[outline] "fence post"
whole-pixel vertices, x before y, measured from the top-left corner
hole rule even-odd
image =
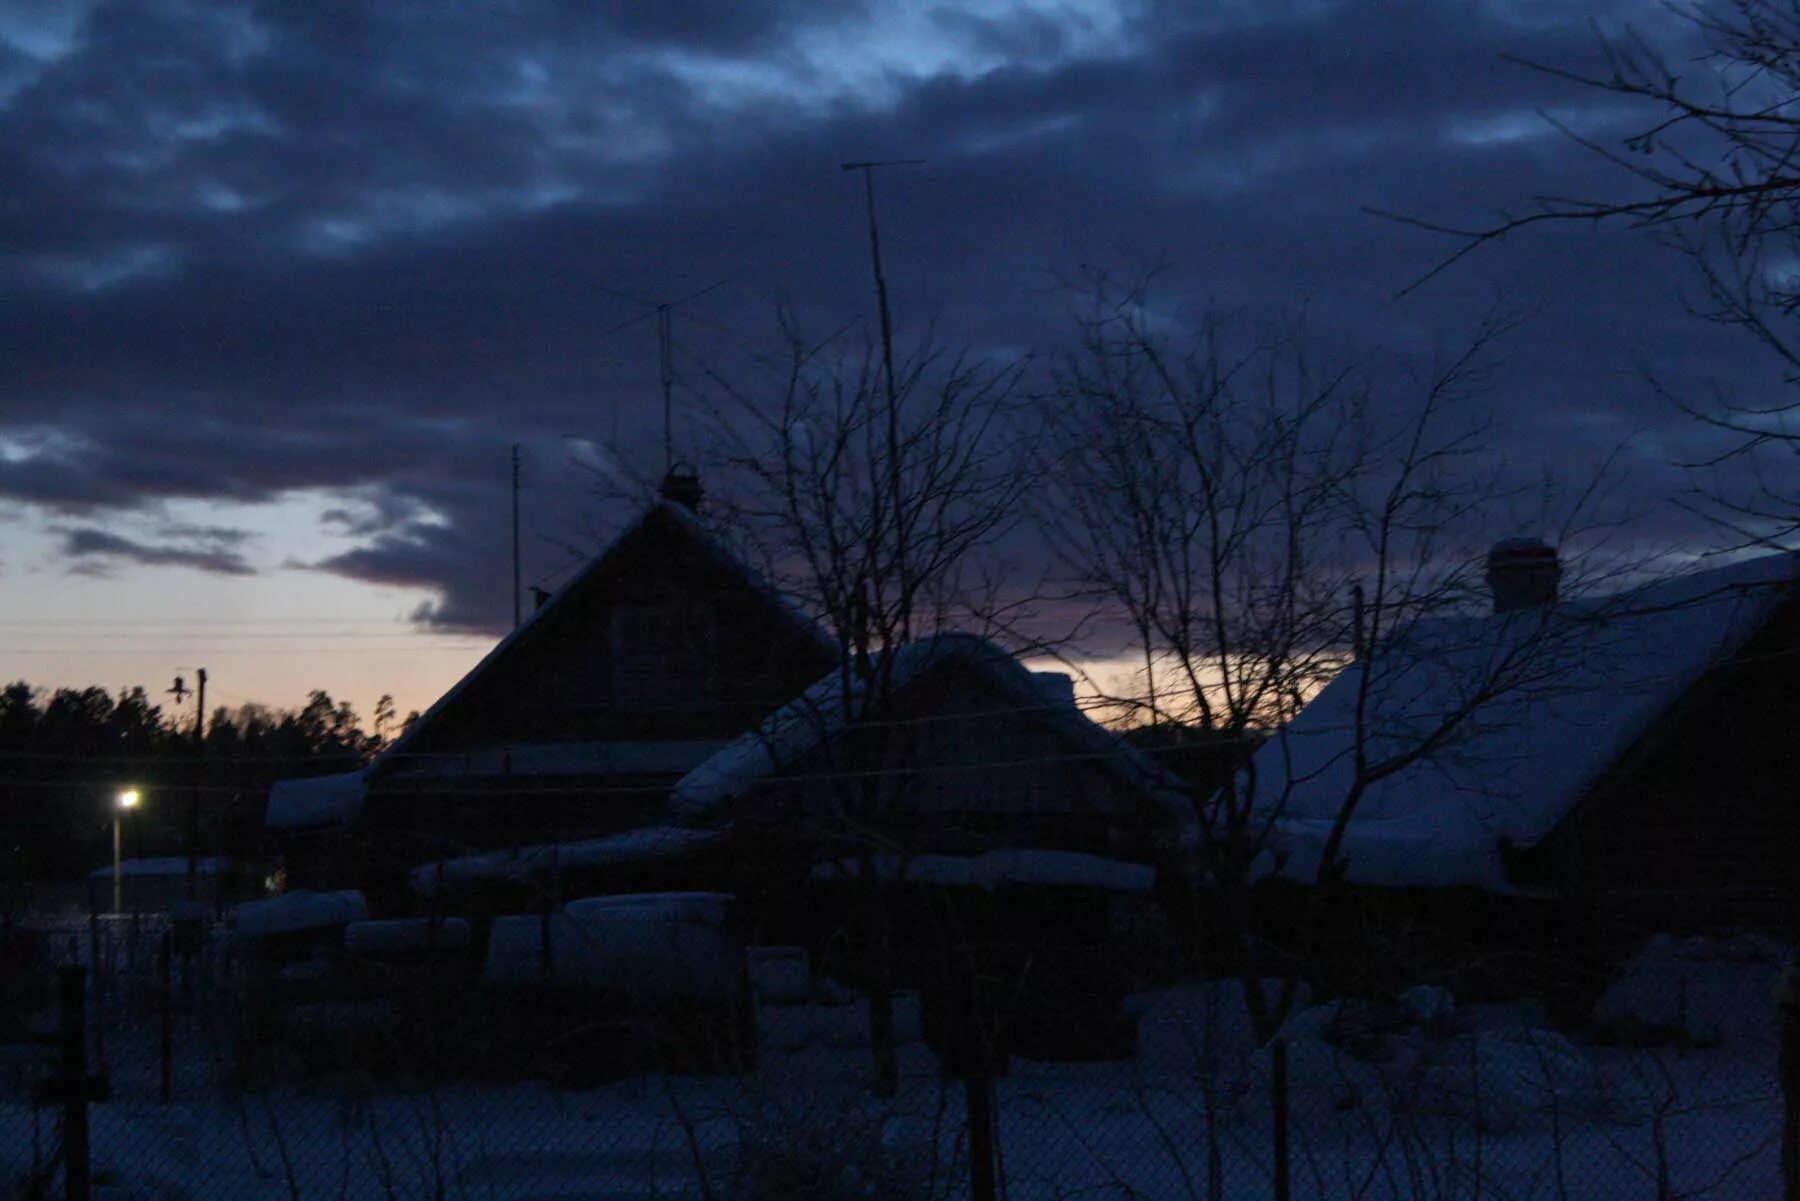
[[[104,1065],[106,1061],[104,1038],[104,998],[101,991],[105,987],[106,977],[101,958],[102,952],[97,911],[90,910],[89,925],[90,958],[88,968],[93,1015],[94,1058],[97,1063]]]
[[[1272,1077],[1271,1086],[1273,1166],[1273,1194],[1276,1201],[1291,1201],[1288,1076],[1287,1047],[1285,1039],[1277,1037],[1272,1044]]]
[[[63,967],[59,974],[60,1002],[60,1088],[64,1110],[62,1141],[67,1201],[90,1201],[90,1179],[88,1117],[89,1082],[86,1065],[86,1018],[84,969],[77,964]]]
[[[1781,1135],[1781,1169],[1784,1201],[1800,1201],[1800,961],[1792,961],[1782,970],[1775,993],[1779,1033],[1778,1072],[1783,1104]]]
[[[996,1169],[996,1127],[993,1080],[984,1054],[965,1076],[966,1119],[971,1170],[971,1201],[995,1201],[997,1194]]]
[[[173,1023],[172,1004],[173,983],[172,978],[173,930],[165,929],[160,940],[158,963],[158,995],[160,1030],[160,1100],[167,1104],[172,1098]]]

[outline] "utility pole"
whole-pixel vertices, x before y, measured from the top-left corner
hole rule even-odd
[[[893,358],[891,318],[888,293],[882,266],[873,182],[874,170],[883,167],[924,164],[924,159],[843,162],[840,169],[846,172],[859,170],[863,173],[871,255],[878,310],[883,356],[889,472],[890,503],[898,539],[904,526],[900,517],[903,484],[900,457],[900,439],[898,429],[897,394]],[[905,631],[908,614],[902,613],[902,635]]]
[[[193,772],[193,783],[188,810],[188,842],[189,854],[187,876],[187,900],[197,900],[198,854],[201,828],[200,815],[204,771],[205,739],[206,689],[208,674],[206,668],[196,668],[196,713],[194,730],[195,756]]]
[[[667,302],[657,305],[657,328],[661,393],[665,475],[673,471],[674,461],[672,422],[673,351],[672,342],[672,316],[671,307]]]
[[[515,628],[521,623],[521,582],[519,505],[520,501],[520,463],[519,444],[513,443],[511,450],[511,521],[512,543],[512,596],[514,624]]]

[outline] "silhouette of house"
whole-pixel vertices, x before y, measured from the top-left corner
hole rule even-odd
[[[1771,553],[1605,597],[1558,602],[1554,551],[1513,541],[1497,547],[1489,563],[1497,604],[1489,615],[1421,622],[1341,673],[1253,761],[1274,831],[1270,876],[1309,887],[1356,778],[1358,692],[1366,689],[1360,740],[1372,761],[1395,757],[1448,728],[1427,752],[1367,786],[1344,824],[1336,863],[1355,894],[1409,895],[1409,915],[1489,946],[1513,933],[1577,955],[1626,943],[1651,930],[1714,928],[1792,930],[1799,898],[1793,866],[1800,848],[1800,756],[1791,733],[1800,711],[1800,555]]]
[[[906,855],[979,855],[996,850],[1073,853],[1145,864],[1178,841],[1191,807],[1150,759],[1084,716],[1065,676],[1030,672],[997,645],[973,636],[937,636],[875,658],[876,693],[840,671],[833,643],[710,535],[687,506],[664,495],[361,771],[276,783],[265,812],[293,889],[361,886],[383,912],[429,897],[434,906],[497,913],[580,894],[643,888],[719,888],[751,894],[804,888],[816,865],[869,850],[868,836]],[[839,773],[848,762],[878,789],[861,789],[849,823]]]
[[[407,870],[422,862],[573,839],[596,842],[658,821],[670,787],[678,778],[818,677],[835,660],[832,645],[805,618],[704,529],[690,506],[699,500],[690,480],[671,476],[662,496],[494,648],[367,767],[358,772],[280,782],[271,790],[264,822],[280,846],[293,887],[356,882],[379,892],[403,888]],[[616,863],[631,857],[628,843],[589,853],[587,861]],[[639,834],[634,848],[639,857],[654,858],[665,848]]]
[[[551,913],[581,897],[634,892],[732,894],[738,934],[812,948],[815,965],[854,981],[865,962],[867,898],[883,896],[882,953],[892,952],[896,982],[929,982],[947,947],[981,933],[988,967],[1034,999],[1015,1014],[1024,1047],[1115,1053],[1125,1044],[1117,1003],[1131,976],[1114,953],[1122,918],[1149,910],[1157,863],[1196,838],[1190,797],[1156,761],[1081,713],[1066,675],[1030,672],[996,644],[970,635],[942,634],[853,662],[706,533],[690,507],[667,493],[360,772],[278,783],[265,815],[295,889],[359,888],[375,914],[467,915],[478,954],[500,922]]]
[[[1194,820],[1190,801],[1155,761],[1080,712],[1066,675],[1030,672],[991,640],[967,634],[945,632],[875,656],[862,679],[833,670],[769,717],[684,775],[672,792],[671,809],[689,823],[728,821],[741,828],[765,828],[801,840],[825,858],[886,848],[912,855],[969,855],[1020,848],[1122,855],[1141,862],[1177,845]]]

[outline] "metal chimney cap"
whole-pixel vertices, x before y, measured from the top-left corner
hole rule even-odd
[[[704,496],[704,491],[697,472],[684,464],[675,464],[664,476],[659,486],[659,495],[663,500],[680,506],[694,513],[698,512]]]

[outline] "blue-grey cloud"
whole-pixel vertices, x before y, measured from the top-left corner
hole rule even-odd
[[[154,544],[142,542],[95,527],[78,527],[61,531],[60,553],[71,562],[70,571],[92,574],[106,574],[121,561],[155,567],[182,567],[215,574],[240,576],[255,574],[255,570],[239,552],[219,546]],[[219,539],[201,539],[202,543]]]
[[[1464,223],[1526,206],[1535,192],[1610,193],[1625,181],[1539,119],[1540,107],[1603,139],[1631,129],[1635,114],[1502,60],[1505,54],[1572,66],[1594,61],[1588,17],[1675,35],[1654,0],[1421,0],[1203,5],[1136,3],[908,11],[776,1],[670,6],[528,2],[504,7],[220,0],[115,0],[92,5],[67,38],[0,39],[0,288],[0,497],[91,521],[176,498],[257,501],[308,488],[366,497],[330,520],[362,547],[318,565],[359,579],[432,588],[444,599],[426,616],[456,626],[501,628],[511,610],[490,566],[505,561],[505,448],[524,440],[549,472],[559,437],[574,434],[654,458],[660,407],[645,305],[729,280],[677,316],[683,401],[700,385],[699,361],[736,373],[772,338],[778,297],[822,330],[870,309],[860,181],[837,170],[848,157],[926,157],[926,166],[886,173],[880,186],[887,263],[903,341],[932,324],[947,343],[1057,352],[1075,301],[1055,284],[1085,263],[1167,263],[1158,294],[1177,323],[1209,307],[1304,310],[1323,347],[1392,364],[1456,338],[1502,290],[1546,312],[1517,337],[1495,395],[1499,449],[1523,471],[1579,475],[1617,441],[1639,434],[1634,483],[1647,508],[1681,481],[1670,465],[1705,439],[1642,385],[1638,370],[1749,391],[1776,378],[1674,303],[1681,266],[1642,242],[1569,227],[1495,248],[1400,304],[1391,297],[1454,247],[1362,211],[1369,206]],[[588,502],[576,482],[535,494],[527,530],[580,525]],[[1405,395],[1387,366],[1382,394]]]

